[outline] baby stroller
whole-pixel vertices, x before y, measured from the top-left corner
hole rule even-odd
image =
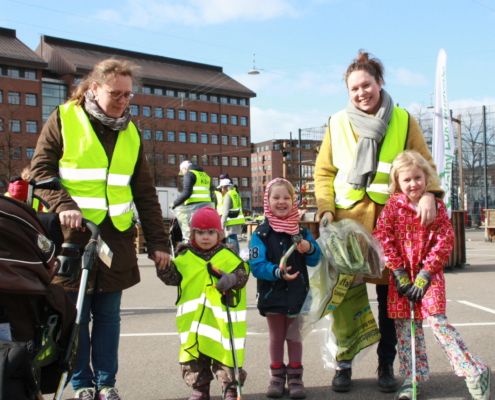
[[[60,243],[56,245],[32,208],[21,202],[0,195],[0,400],[25,400],[42,399],[42,394],[57,392],[56,399],[60,397],[70,375],[74,359],[78,332],[78,322],[75,307],[61,286],[52,284],[51,280],[57,269],[57,250]],[[97,226],[95,232],[88,226],[93,233],[90,248],[86,247],[83,257],[85,266],[91,267],[96,253]],[[85,286],[78,296],[84,298]],[[53,220],[58,221],[57,215],[53,214]],[[78,298],[78,305],[83,301]],[[42,219],[50,217],[45,214]]]

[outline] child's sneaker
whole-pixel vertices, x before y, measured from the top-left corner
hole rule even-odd
[[[479,376],[475,378],[466,378],[466,384],[470,394],[474,400],[490,400],[490,388],[491,372],[488,366],[483,373]]]
[[[413,391],[412,382],[410,378],[409,378],[404,381],[402,385],[396,393],[394,400],[412,400],[413,398]],[[417,383],[416,384],[416,395],[419,395],[419,387]]]
[[[75,399],[80,400],[94,400],[95,398],[95,390],[92,388],[82,388],[75,391]]]
[[[113,387],[104,387],[99,391],[99,395],[98,399],[101,400],[121,400],[121,398],[118,393],[117,389]]]

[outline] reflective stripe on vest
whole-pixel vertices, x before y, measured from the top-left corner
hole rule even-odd
[[[216,208],[219,215],[222,216],[223,210],[223,197],[222,192],[220,192],[217,190],[215,190],[215,194],[217,202],[217,204]]]
[[[230,189],[226,195],[230,195],[232,204],[230,211],[239,211],[238,217],[231,218],[227,217],[225,224],[225,226],[240,225],[245,224],[245,220],[242,209],[242,200],[238,192],[234,189]]]
[[[221,294],[214,286],[218,279],[210,276],[207,267],[208,262],[189,250],[188,250],[175,258],[174,263],[182,277],[179,289],[180,297],[177,303],[176,322],[180,339],[179,362],[186,362],[199,357],[201,348],[201,353],[216,360],[229,367],[233,367],[233,360],[229,342],[229,329],[226,309],[221,300]],[[244,287],[240,292],[240,300],[238,306],[230,308],[236,351],[237,361],[241,367],[243,363],[246,332],[246,291]],[[223,272],[230,273],[242,263],[248,270],[247,264],[230,250],[221,249],[208,261]]]
[[[212,202],[210,190],[211,184],[211,178],[205,172],[201,171],[193,170],[189,170],[194,174],[196,178],[192,191],[191,196],[183,203],[186,205],[193,203],[204,202]]]
[[[392,162],[399,153],[404,150],[407,138],[409,119],[408,112],[398,107],[394,107],[388,127],[380,147],[377,171],[371,184],[366,188],[354,189],[347,182],[347,177],[352,166],[356,152],[357,142],[346,112],[342,110],[330,118],[330,126],[333,163],[337,170],[334,182],[335,202],[337,208],[349,208],[362,199],[366,192],[372,201],[379,204],[385,204],[389,196],[389,175]]]
[[[130,182],[138,157],[140,145],[139,133],[131,121],[125,131],[119,131],[111,161],[109,162],[107,155],[82,107],[77,105],[73,102],[69,102],[59,107],[64,152],[62,157],[59,161],[59,172],[62,184],[81,210],[84,217],[97,224],[101,223],[108,213],[114,226],[120,231],[125,231],[132,226],[134,214],[132,207],[133,199]]]

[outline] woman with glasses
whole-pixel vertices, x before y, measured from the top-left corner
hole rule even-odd
[[[131,119],[129,109],[136,66],[127,61],[108,59],[97,63],[87,78],[80,83],[68,101],[53,112],[42,129],[32,161],[32,174],[35,180],[58,177],[62,185],[61,191],[40,190],[40,195],[51,207],[50,211],[58,213],[66,242],[84,245],[90,235],[81,228],[82,217],[99,225],[101,237],[113,252],[113,259],[106,265],[99,258],[93,267],[88,284],[88,293],[83,306],[77,361],[71,381],[78,400],[119,400],[120,396],[115,388],[120,330],[120,306],[122,291],[138,283],[140,279],[134,242],[135,232],[134,205],[138,212],[150,257],[160,269],[169,263],[168,242],[162,220],[161,210],[144,153],[140,133]],[[77,271],[72,276],[56,278],[77,299],[78,277]],[[88,326],[91,318],[92,322],[91,333]]]

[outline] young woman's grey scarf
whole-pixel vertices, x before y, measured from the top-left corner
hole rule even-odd
[[[353,130],[359,137],[356,152],[352,166],[347,178],[347,182],[355,189],[361,189],[369,186],[373,179],[376,173],[378,161],[378,148],[386,132],[391,116],[393,108],[393,103],[389,94],[383,88],[381,91],[381,105],[378,111],[375,115],[365,113],[357,108],[350,102],[346,109]]]
[[[96,101],[93,94],[91,90],[87,90],[85,94],[84,109],[91,115],[98,120],[104,125],[115,131],[121,131],[126,129],[131,119],[129,107],[126,108],[122,117],[118,118],[109,117],[105,114]]]

